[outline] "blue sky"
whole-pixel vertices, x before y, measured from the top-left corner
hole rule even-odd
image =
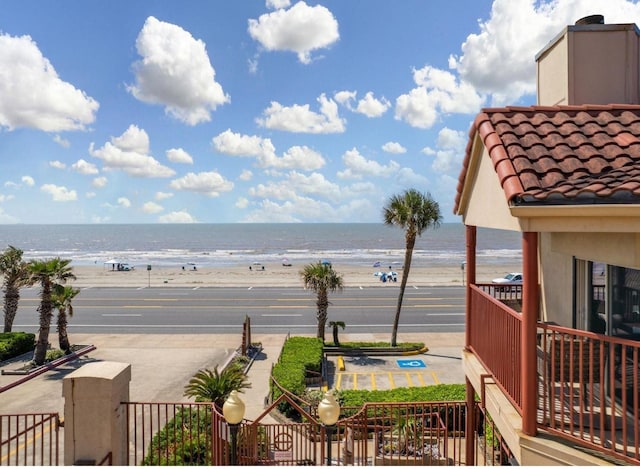
[[[3,0],[0,4],[0,223],[198,223],[273,222],[381,222],[381,209],[389,196],[412,187],[431,194],[439,203],[445,222],[460,221],[451,211],[470,124],[482,106],[535,104],[535,55],[566,25],[593,13],[603,14],[607,23],[640,23],[640,5],[626,0],[540,1],[518,0],[333,0],[300,2],[284,0],[85,1]]]

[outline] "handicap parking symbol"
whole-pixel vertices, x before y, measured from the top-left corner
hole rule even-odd
[[[417,359],[404,359],[402,360],[397,360],[398,366],[401,368],[426,368],[426,367],[425,363],[421,360]]]

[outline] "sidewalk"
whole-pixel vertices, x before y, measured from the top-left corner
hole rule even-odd
[[[85,355],[32,378],[0,394],[0,413],[49,412],[63,413],[62,378],[86,363],[98,361],[112,361],[131,364],[132,374],[130,389],[130,400],[140,402],[186,402],[183,388],[198,370],[222,365],[228,361],[240,344],[240,336],[234,334],[73,334],[73,343],[93,345],[97,348]],[[263,351],[252,364],[248,372],[251,387],[240,394],[246,406],[245,417],[251,420],[257,419],[265,410],[265,403],[269,393],[271,366],[277,361],[287,334],[253,334],[252,341],[262,343]],[[399,335],[399,342],[424,342],[430,350],[423,357],[431,363],[443,377],[442,382],[465,382],[460,360],[464,339],[464,333],[411,333]],[[389,341],[389,334],[346,334],[341,334],[341,341]],[[15,370],[32,357],[28,356],[21,360],[0,364],[0,368]],[[18,375],[0,375],[0,388],[25,377]],[[266,423],[276,422],[267,414],[261,420]]]

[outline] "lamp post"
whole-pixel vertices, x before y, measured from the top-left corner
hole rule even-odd
[[[332,465],[332,457],[331,453],[332,447],[331,439],[334,426],[338,419],[340,414],[340,406],[333,395],[332,391],[328,391],[318,405],[318,415],[326,431],[327,439],[327,448],[326,465]]]
[[[237,437],[239,426],[244,417],[245,409],[245,404],[240,398],[236,390],[233,390],[223,404],[223,415],[230,428],[231,444],[231,450],[230,465],[237,465]]]

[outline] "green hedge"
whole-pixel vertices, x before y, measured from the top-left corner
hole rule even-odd
[[[305,379],[308,371],[319,373],[321,372],[323,352],[323,344],[320,338],[304,337],[290,337],[284,343],[278,363],[275,364],[272,370],[272,377],[284,388],[290,392],[298,396],[302,396],[306,389],[306,384]],[[293,408],[287,403],[283,403],[279,408],[281,412],[290,417],[295,417]],[[272,400],[276,400],[283,392],[271,383]]]
[[[35,334],[22,332],[11,332],[7,333],[0,333],[0,361],[6,360],[34,350],[35,348]]]
[[[348,407],[360,407],[369,402],[429,402],[456,401],[465,400],[466,397],[465,384],[440,384],[421,387],[405,387],[388,390],[342,390],[338,393],[341,406]]]

